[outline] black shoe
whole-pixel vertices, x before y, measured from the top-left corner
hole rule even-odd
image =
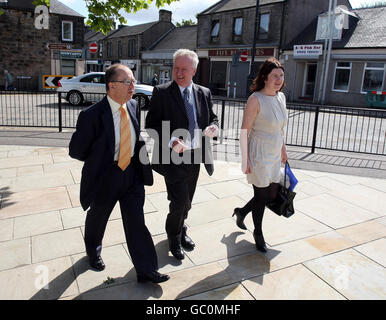
[[[167,281],[170,278],[169,275],[161,274],[160,273],[156,271],[152,271],[152,272],[144,274],[137,274],[137,281],[140,282],[146,282],[148,281],[154,283],[159,283]]]
[[[187,235],[186,230],[187,232],[187,228],[185,225],[182,230],[181,239],[181,245],[184,249],[188,250],[192,250],[195,248],[195,244],[193,240]]]
[[[177,237],[168,237],[169,244],[169,248],[172,254],[175,258],[179,260],[183,260],[185,256],[184,257],[184,252],[182,248],[181,243],[180,236],[175,236]]]
[[[255,240],[255,244],[257,249],[258,250],[263,253],[266,253],[267,251],[267,249],[264,238],[262,233],[256,234],[254,231],[253,235]]]
[[[91,267],[99,271],[101,271],[105,269],[105,265],[101,257],[99,256],[95,258],[93,258],[89,257],[89,263]]]
[[[245,215],[242,214],[240,210],[242,210],[239,208],[235,208],[232,217],[235,215],[236,215],[236,223],[238,227],[244,230],[248,230],[247,229],[244,223]]]

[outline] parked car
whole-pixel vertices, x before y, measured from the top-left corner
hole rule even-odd
[[[65,99],[72,105],[78,106],[85,102],[95,102],[100,100],[102,95],[106,94],[105,79],[105,72],[93,72],[78,76],[68,79],[63,79],[58,82],[59,87],[57,88],[57,92],[67,93]],[[133,98],[137,100],[140,108],[145,108],[149,105],[149,100],[152,94],[153,86],[136,83],[135,87],[135,91]]]

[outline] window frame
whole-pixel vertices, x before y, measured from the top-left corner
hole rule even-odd
[[[73,42],[74,36],[73,21],[67,20],[62,20],[62,28],[61,32],[62,36],[62,41],[71,42]],[[64,38],[64,24],[70,24],[71,28],[70,31],[71,29],[71,37],[69,38]]]
[[[376,91],[378,90],[374,90],[364,91],[363,89],[364,81],[364,77],[367,69],[368,70],[382,70],[383,72],[382,82],[381,91],[385,90],[384,89],[385,83],[384,84],[385,76],[385,66],[386,64],[384,62],[383,64],[383,68],[371,67],[367,67],[368,63],[381,63],[383,62],[377,62],[371,61],[373,62],[366,62],[363,69],[361,87],[361,94],[367,94],[367,92],[372,91]]]
[[[259,39],[264,39],[268,38],[268,36],[270,29],[271,16],[271,12],[261,12],[263,13],[259,13],[259,19],[258,30],[257,35]],[[263,16],[266,15],[268,16],[268,27],[267,32],[261,32],[262,28],[261,29],[262,16]]]
[[[242,37],[243,31],[243,18],[242,16],[238,16],[233,18],[233,27],[232,31],[234,32],[232,32],[233,38],[234,40]],[[236,34],[236,29],[235,31],[236,25],[236,21],[238,20],[241,19],[241,30],[240,34]]]
[[[136,57],[136,39],[129,39],[128,42],[128,57]]]
[[[349,92],[351,82],[352,68],[352,62],[342,61],[336,61],[335,65],[335,69],[334,76],[332,83],[332,91],[337,92],[342,92],[346,93]],[[349,78],[347,86],[347,90],[335,89],[335,82],[337,71],[338,69],[343,70],[348,70],[350,71],[349,76]],[[350,64],[350,66],[349,67],[345,67],[339,66],[338,68],[338,63],[345,63],[345,62]]]
[[[221,26],[220,21],[219,19],[216,19],[212,20],[210,36],[211,41],[215,41],[219,39],[220,28]],[[214,37],[212,34],[214,29],[217,24],[218,24],[218,28],[217,33]]]

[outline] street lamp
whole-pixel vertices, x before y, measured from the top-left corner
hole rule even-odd
[[[254,35],[252,49],[252,55],[249,73],[247,80],[247,97],[250,93],[250,89],[249,89],[254,79],[254,74],[252,69],[254,61],[255,56],[256,42],[257,30],[258,18],[259,4],[259,0],[256,0],[256,9],[255,20]]]

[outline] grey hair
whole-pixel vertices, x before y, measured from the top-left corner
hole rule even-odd
[[[180,49],[176,51],[173,56],[173,65],[175,62],[176,58],[182,56],[186,56],[191,58],[193,62],[193,68],[196,69],[198,65],[199,61],[197,53],[191,50],[187,49]]]

